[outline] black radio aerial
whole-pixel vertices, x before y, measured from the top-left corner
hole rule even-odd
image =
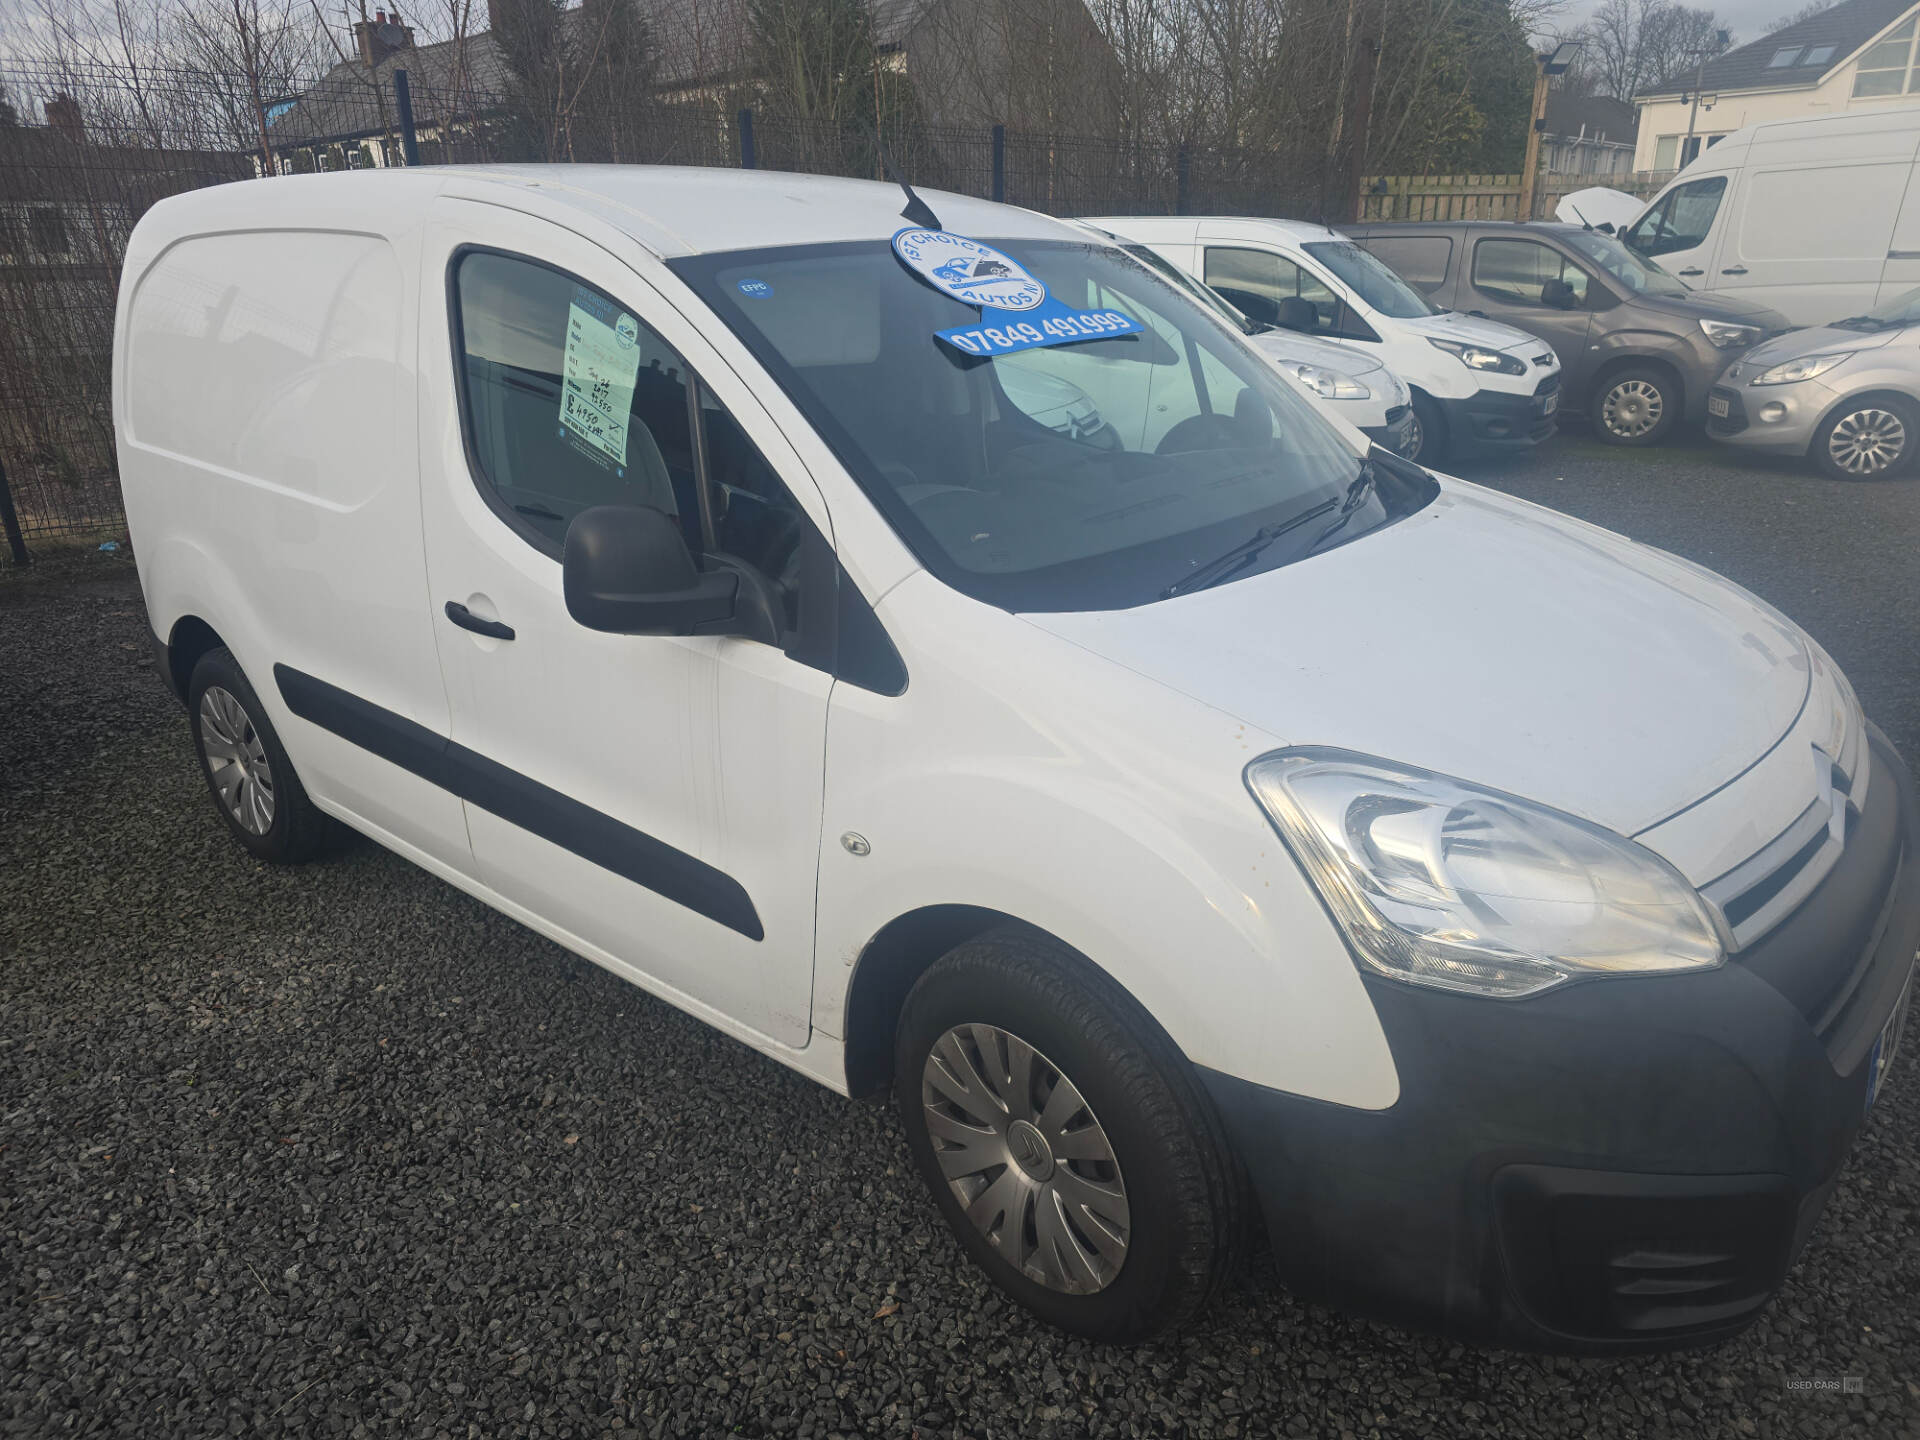
[[[943,226],[934,212],[916,193],[894,166],[876,127],[870,127],[877,150],[886,176],[900,186],[908,201],[900,215],[915,225],[928,229],[941,230]]]

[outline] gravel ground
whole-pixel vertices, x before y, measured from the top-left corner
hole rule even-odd
[[[1920,1433],[1918,1045],[1910,1048],[1787,1290],[1746,1336],[1710,1351],[1631,1361],[1573,1361],[1463,1348],[1294,1302],[1256,1265],[1206,1326],[1144,1349],[1105,1349],[1051,1333],[1004,1303],[962,1260],[908,1166],[890,1109],[841,1100],[574,958],[369,843],[299,871],[257,866],[221,832],[190,755],[185,722],[146,661],[141,603],[127,558],[88,555],[0,581],[0,1422],[6,1435],[795,1435],[1807,1435]],[[1724,569],[1808,625],[1850,673],[1867,707],[1911,759],[1920,752],[1920,483],[1837,486],[1789,466],[1739,467],[1700,446],[1628,457],[1569,435],[1535,460],[1473,474]],[[1859,1393],[1790,1389],[1791,1378],[1863,1377]]]

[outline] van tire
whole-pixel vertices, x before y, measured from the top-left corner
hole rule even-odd
[[[1183,1053],[1128,995],[1085,960],[1054,940],[1022,926],[995,930],[957,946],[922,974],[905,1001],[896,1031],[895,1096],[915,1163],[939,1208],[970,1256],[1001,1289],[1053,1326],[1100,1341],[1134,1343],[1193,1319],[1208,1305],[1237,1259],[1243,1241],[1246,1184],[1217,1115]],[[1005,1161],[954,1182],[972,1187],[977,1202],[1010,1201],[997,1228],[997,1241],[969,1217],[967,1205],[943,1172],[930,1124],[955,1123],[966,1112],[948,1104],[928,1078],[935,1047],[982,1037],[1003,1057],[1023,1041],[1033,1052],[1025,1102],[1003,1064],[988,1089],[1003,1088],[1008,1098],[993,1128],[973,1127],[983,1150]],[[1125,1212],[1105,1205],[1110,1216],[1125,1213],[1124,1247],[1117,1264],[1108,1257],[1115,1235],[1094,1263],[1105,1271],[1051,1262],[1047,1247],[1033,1243],[1049,1216],[1037,1206],[1057,1194],[1064,1200],[1124,1189]],[[1062,1134],[1074,1136],[1077,1156],[1056,1161],[1047,1150],[1045,1172],[1062,1171],[1081,1182],[1068,1186],[1012,1159],[1019,1136],[1013,1131],[1023,1105],[1057,1142]],[[1084,1220],[1052,1231],[1069,1239],[1064,1253],[1056,1238],[1051,1256],[1096,1255]],[[1077,1090],[1085,1108],[1049,1120],[1044,1098],[1058,1094],[1054,1074]],[[979,1045],[968,1052],[976,1081],[994,1068]],[[1101,1192],[1089,1192],[1082,1177],[1091,1175]]]
[[[222,646],[204,653],[193,668],[187,691],[187,709],[196,752],[215,807],[233,837],[256,858],[272,863],[295,864],[316,857],[333,847],[343,833],[338,823],[317,809],[306,793],[253,687],[229,650]],[[234,778],[236,765],[245,773]]]
[[[1839,404],[1818,426],[1808,451],[1822,471],[1835,479],[1866,480],[1889,478],[1911,470],[1920,454],[1920,406],[1896,394],[1875,393],[1855,397]],[[1860,457],[1853,469],[1834,453],[1836,433],[1844,428],[1841,451]],[[1869,442],[1871,449],[1845,443],[1848,434]],[[1895,446],[1889,458],[1879,459],[1884,446]]]
[[[1632,447],[1650,446],[1667,437],[1679,419],[1683,401],[1679,385],[1672,374],[1656,366],[1635,365],[1616,369],[1604,375],[1594,389],[1591,416],[1594,433],[1603,443]]]
[[[1411,395],[1411,404],[1418,427],[1417,442],[1405,458],[1416,463],[1430,466],[1445,461],[1450,439],[1446,419],[1437,403],[1416,389]]]

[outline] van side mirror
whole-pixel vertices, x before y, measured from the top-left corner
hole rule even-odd
[[[698,568],[676,520],[654,507],[597,506],[577,514],[566,531],[563,554],[563,593],[569,614],[584,627],[609,633],[678,635],[735,633],[734,618],[741,577],[730,568],[704,572]]]

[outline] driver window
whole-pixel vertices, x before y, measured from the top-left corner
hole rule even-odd
[[[1636,250],[1648,257],[1694,249],[1705,242],[1727,186],[1726,176],[1715,176],[1687,183],[1668,193],[1651,212],[1636,223],[1629,233],[1629,241]]]
[[[1232,247],[1208,247],[1205,252],[1205,282],[1247,315],[1268,324],[1309,333],[1333,334],[1337,327],[1341,303],[1323,283],[1291,261],[1267,251]]]
[[[569,523],[583,509],[606,504],[650,506],[680,519],[691,548],[699,545],[686,363],[663,339],[610,296],[542,263],[476,250],[458,259],[457,290],[463,417],[478,486],[496,512],[530,543],[557,558]]]
[[[730,412],[702,386],[699,397],[705,465],[714,535],[713,550],[747,561],[777,585],[784,608],[787,631],[798,629],[801,551],[808,524],[798,503]]]
[[[1475,247],[1472,280],[1474,288],[1496,298],[1523,305],[1568,309],[1584,307],[1587,301],[1588,275],[1553,248],[1529,240],[1481,240]]]

